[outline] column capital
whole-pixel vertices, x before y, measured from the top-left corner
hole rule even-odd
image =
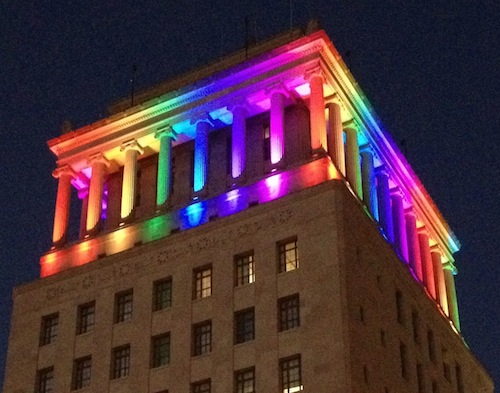
[[[417,233],[420,234],[424,234],[428,236],[429,238],[429,233],[426,227],[424,226],[420,226],[422,227],[417,228]]]
[[[122,145],[120,147],[120,152],[126,152],[130,150],[134,150],[138,152],[139,154],[143,154],[144,152],[144,150],[137,141],[138,140],[133,139],[122,143]]]
[[[439,253],[442,257],[443,253],[440,246],[437,244],[433,244],[435,245],[431,246],[431,252],[434,253]]]
[[[166,125],[159,128],[155,131],[155,136],[154,134],[155,139],[160,139],[165,136],[167,136],[174,140],[177,140],[177,133],[173,128],[173,127],[169,125]]]
[[[286,98],[292,98],[290,91],[286,88],[282,82],[276,82],[269,84],[265,89],[265,94],[270,97],[274,94],[278,93],[283,95]]]
[[[416,218],[416,213],[412,207],[405,209],[405,216],[411,216],[415,218]]]
[[[234,111],[238,109],[242,109],[246,115],[249,111],[250,107],[248,103],[245,98],[238,98],[234,100],[233,101],[233,102],[227,105],[227,110],[233,113],[234,113]]]
[[[457,269],[450,261],[446,261],[448,262],[443,263],[443,268],[444,270],[448,270],[451,271],[455,276],[457,273]]]
[[[383,176],[389,179],[389,172],[385,165],[382,165],[376,168],[376,176]]]
[[[91,165],[95,163],[102,163],[107,167],[111,166],[110,165],[110,161],[102,154],[104,153],[97,153],[90,156],[89,157],[87,161],[88,165]]]
[[[52,176],[55,178],[59,178],[64,175],[70,175],[74,180],[77,176],[76,172],[68,165],[64,165],[64,166],[56,168],[52,173]]]
[[[192,117],[190,121],[190,125],[196,125],[200,123],[206,123],[210,125],[210,127],[214,127],[215,126],[215,122],[208,112],[198,114]]]
[[[396,187],[390,190],[390,195],[393,196],[398,196],[404,199],[404,194],[402,190],[398,187]]]
[[[358,131],[359,129],[359,127],[355,119],[353,118],[343,123],[342,125],[344,129],[352,129]]]
[[[338,105],[343,109],[345,109],[344,103],[343,102],[338,94],[339,93],[334,93],[334,94],[330,96],[325,99],[325,106],[327,107],[330,105],[334,104]]]
[[[320,65],[318,63],[318,65],[311,68],[305,71],[304,75],[304,79],[309,82],[314,78],[316,77],[320,77],[323,83],[325,80],[325,74]]]

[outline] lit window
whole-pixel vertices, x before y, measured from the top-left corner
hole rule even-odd
[[[252,283],[255,281],[255,267],[253,253],[246,253],[248,254],[239,255],[235,257],[236,274],[236,286],[239,286]]]
[[[152,338],[151,364],[152,368],[160,367],[169,364],[170,360],[170,335],[168,332],[167,334],[163,334]]]
[[[95,302],[91,302],[78,306],[77,329],[77,334],[83,334],[92,331],[94,326],[95,320]]]
[[[204,381],[196,382],[191,385],[191,393],[211,393],[211,382],[210,380],[206,380]]]
[[[41,323],[40,342],[40,346],[47,345],[55,341],[58,334],[58,321],[59,323],[58,312],[50,315],[44,316]]]
[[[38,371],[36,380],[35,393],[50,393],[54,392],[54,371],[53,367],[49,367]]]
[[[241,343],[253,340],[255,332],[254,331],[254,309],[252,308],[235,313],[235,343]]]
[[[153,286],[153,310],[157,311],[171,307],[172,301],[172,282],[170,278],[162,280],[156,281]]]
[[[118,323],[126,321],[132,318],[133,302],[133,292],[131,289],[126,291],[118,293],[115,298],[115,323]]]
[[[298,294],[284,298],[278,300],[279,316],[279,331],[284,331],[295,328],[300,326],[300,308],[299,295]]]
[[[120,347],[113,349],[112,374],[112,379],[117,379],[125,377],[129,375],[130,367],[130,345]]]
[[[242,370],[235,373],[235,393],[255,393],[255,372],[253,367],[249,369]]]
[[[280,372],[281,370],[280,379],[281,391],[284,393],[292,393],[302,391],[303,389],[301,378],[301,361],[300,355],[285,359],[280,360]]]
[[[72,390],[78,390],[90,386],[91,376],[91,356],[86,357],[75,360],[73,368],[73,373]]]
[[[212,292],[212,270],[211,266],[205,266],[194,271],[194,288],[193,299],[199,299],[211,296]]]
[[[193,356],[197,356],[209,353],[211,352],[212,344],[212,328],[211,321],[207,321],[200,323],[193,326]]]
[[[299,268],[299,258],[298,253],[297,238],[287,240],[278,243],[279,265],[279,272],[285,272],[293,270]]]

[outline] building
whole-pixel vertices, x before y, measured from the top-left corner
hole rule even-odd
[[[296,30],[230,56],[135,96],[114,105],[110,117],[48,141],[58,161],[54,175],[58,180],[52,248],[40,258],[41,279],[15,289],[4,392],[104,392],[193,393],[312,392],[448,393],[493,392],[493,382],[462,341],[454,281],[454,255],[460,244],[403,156],[387,134],[324,31],[310,27],[306,35]],[[80,228],[70,227],[70,204],[78,201],[81,208]]]

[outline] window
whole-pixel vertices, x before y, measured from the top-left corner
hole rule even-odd
[[[424,385],[424,374],[422,366],[423,365],[419,363],[418,362],[416,372],[417,370],[417,381],[418,393],[423,393],[425,392]]]
[[[206,380],[202,381],[196,382],[191,385],[191,393],[210,393],[211,391],[211,381],[209,380]]]
[[[434,335],[433,331],[429,329],[427,333],[428,348],[429,356],[430,360],[435,363],[436,361],[436,348]]]
[[[236,281],[235,285],[239,286],[252,283],[255,281],[255,269],[253,252],[250,253],[239,255],[235,257],[236,275]]]
[[[126,321],[132,318],[133,302],[133,291],[132,289],[124,291],[117,294],[115,298],[115,323],[118,323]]]
[[[439,387],[436,381],[432,381],[432,393],[439,393]]]
[[[281,392],[286,393],[292,393],[302,391],[303,389],[301,378],[301,361],[300,355],[289,358],[280,360],[280,378]]]
[[[211,352],[212,341],[211,338],[212,334],[212,330],[211,321],[207,321],[200,323],[193,326],[193,356],[197,356],[209,353]]]
[[[194,271],[194,288],[193,299],[199,299],[207,297],[212,294],[212,266],[204,266],[206,267],[199,268]]]
[[[408,366],[407,361],[408,363],[406,346],[405,344],[401,342],[400,345],[400,356],[401,374],[404,379],[408,379]]]
[[[91,374],[91,356],[86,357],[75,360],[73,367],[73,371],[72,390],[77,390],[86,387],[90,386]]]
[[[50,393],[54,392],[54,371],[53,367],[49,367],[38,371],[37,374],[36,380],[35,393]]]
[[[249,309],[243,310],[235,314],[235,343],[241,343],[253,340],[254,338],[254,309],[253,308]]]
[[[255,371],[253,367],[249,369],[242,370],[235,372],[235,393],[255,393]]]
[[[413,310],[412,313],[413,337],[415,343],[420,343],[420,321],[418,313],[416,310]]]
[[[172,282],[171,278],[155,281],[153,285],[153,311],[157,311],[165,309],[171,307],[172,301]]]
[[[396,305],[397,317],[397,321],[400,323],[404,323],[403,301],[402,291],[396,290]]]
[[[77,320],[77,334],[82,334],[87,333],[93,330],[94,325],[95,321],[95,302],[91,302],[79,306],[77,313],[78,313]]]
[[[299,268],[299,258],[298,253],[297,238],[293,238],[278,243],[279,267],[279,272],[285,272],[293,270]]]
[[[287,297],[278,300],[279,316],[279,331],[283,331],[295,328],[300,326],[299,298],[298,294]]]
[[[271,152],[270,131],[270,125],[271,124],[268,123],[264,124],[263,133],[263,160],[266,161],[270,161],[271,157]]]
[[[50,315],[44,316],[41,323],[40,342],[40,346],[47,345],[55,341],[58,333],[58,312]]]
[[[151,347],[151,367],[154,368],[163,366],[169,364],[170,358],[170,333],[159,335],[152,338]]]
[[[462,372],[461,367],[457,362],[455,366],[455,371],[457,384],[457,388],[459,393],[465,393],[465,389],[464,386]]]
[[[130,367],[130,345],[126,345],[113,349],[112,370],[112,379],[116,379],[125,377],[129,375]]]

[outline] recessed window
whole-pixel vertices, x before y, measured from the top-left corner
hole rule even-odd
[[[191,385],[191,393],[211,393],[211,383],[210,379],[202,381],[196,382]]]
[[[255,393],[255,372],[254,368],[250,368],[243,370],[237,371],[235,374],[235,393]]]
[[[416,310],[413,310],[412,313],[412,318],[413,334],[414,342],[416,343],[420,343],[421,339],[420,338],[420,321],[418,313]]]
[[[130,369],[130,345],[126,345],[114,349],[112,358],[112,379],[117,379],[125,377],[129,375]]]
[[[206,266],[201,268],[195,269],[193,274],[194,280],[194,284],[193,299],[199,299],[211,296],[212,292],[212,266]]]
[[[403,296],[401,291],[400,290],[396,290],[395,298],[396,302],[396,311],[397,321],[402,324],[404,321]]]
[[[435,339],[433,331],[429,329],[427,332],[428,350],[430,360],[435,363],[436,361],[436,346]]]
[[[72,390],[78,390],[90,386],[91,376],[91,365],[92,363],[91,356],[86,356],[88,357],[81,358],[74,361],[73,369]]]
[[[40,346],[48,345],[56,340],[58,333],[59,316],[57,312],[43,317],[41,322],[40,341]]]
[[[278,243],[279,268],[279,272],[285,272],[297,269],[299,266],[299,260],[298,249],[297,238],[292,238]]]
[[[192,334],[193,338],[193,356],[197,356],[210,353],[212,346],[212,326],[211,321],[207,321],[194,325]]]
[[[253,340],[255,332],[254,331],[254,310],[255,309],[251,308],[235,313],[235,343],[241,343]]]
[[[253,283],[255,280],[255,270],[254,257],[253,252],[239,255],[234,258],[235,262],[236,274],[236,286],[241,286],[247,284]]]
[[[456,379],[457,383],[457,388],[459,393],[465,393],[465,390],[464,386],[462,373],[461,366],[457,363],[455,366]]]
[[[300,355],[280,360],[280,382],[281,388],[280,392],[285,393],[292,393],[302,391],[303,389],[301,378],[301,360]]]
[[[439,386],[437,382],[437,381],[432,380],[432,393],[439,393]]]
[[[423,393],[425,392],[424,383],[424,374],[422,364],[418,363],[417,366],[416,370],[417,372],[417,381],[418,393]]]
[[[404,379],[408,379],[408,358],[407,349],[405,344],[401,342],[400,345],[400,358],[401,374]]]
[[[172,303],[172,282],[171,278],[155,281],[153,285],[153,311],[157,311],[165,309],[171,307]]]
[[[167,365],[170,361],[170,333],[164,333],[166,334],[159,335],[152,338],[151,347],[151,367],[155,368]]]
[[[77,318],[77,334],[82,334],[87,333],[93,330],[94,325],[95,321],[95,303],[94,301],[79,306],[77,312],[78,313]]]
[[[295,328],[300,326],[300,306],[299,295],[295,294],[278,300],[279,318],[279,331],[283,331]]]
[[[114,322],[117,323],[123,322],[132,319],[133,303],[133,291],[131,288],[130,290],[124,291],[116,294],[115,299],[115,318]]]
[[[55,392],[54,387],[54,367],[50,367],[38,371],[37,374],[36,380],[35,393],[51,393]]]

